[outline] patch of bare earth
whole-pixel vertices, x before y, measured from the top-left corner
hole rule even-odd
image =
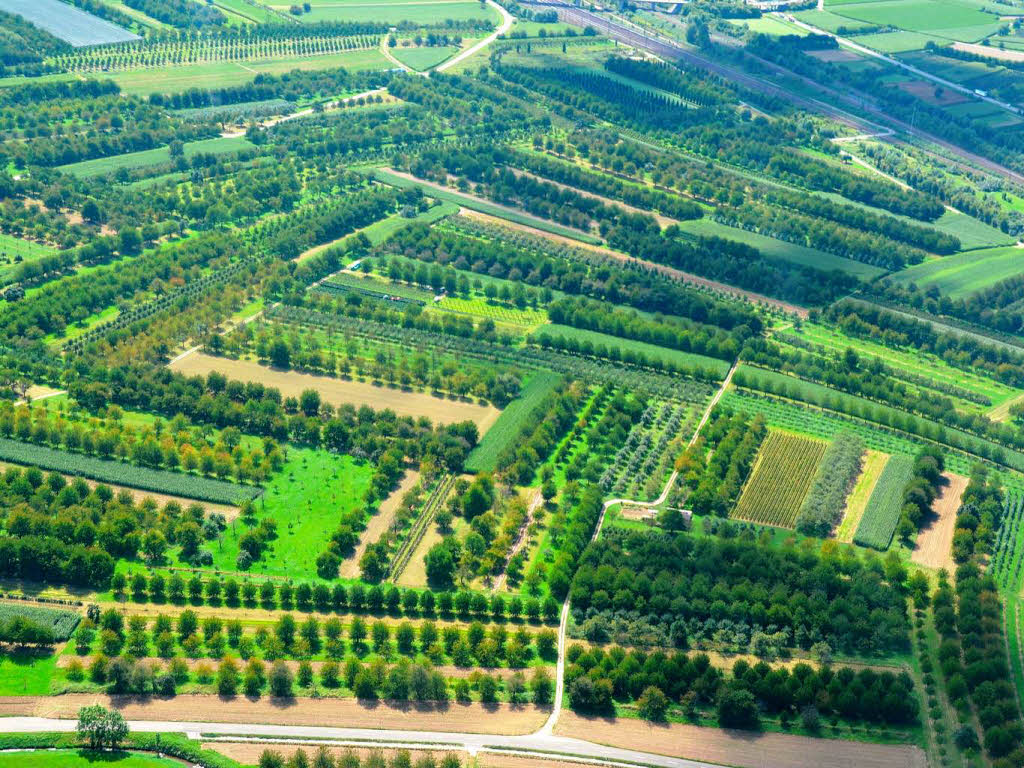
[[[306,726],[467,732],[512,735],[532,733],[542,726],[551,710],[531,705],[515,706],[503,703],[485,705],[478,702],[437,704],[304,698],[280,699],[263,698],[256,700],[240,697],[225,698],[214,695],[186,694],[170,698],[115,696],[103,694],[67,694],[53,697],[0,697],[0,716],[17,714],[40,717],[74,719],[81,707],[96,703],[119,710],[127,720],[152,720],[176,722],[261,723],[289,726]]]
[[[973,53],[989,58],[1020,62],[1024,60],[1024,52],[1018,50],[1004,49],[957,41],[953,43],[953,48],[957,50]]]
[[[937,88],[933,83],[919,80],[898,83],[897,87],[904,92],[909,93],[927,103],[940,106],[947,106],[965,102],[969,99],[958,91],[950,89],[938,89],[940,94],[936,96]]]
[[[416,471],[407,471],[399,485],[380,505],[378,512],[372,516],[366,528],[361,535],[353,555],[341,563],[340,574],[342,578],[358,578],[360,574],[359,562],[368,546],[379,539],[390,527],[394,520],[403,496],[420,480],[420,473]]]
[[[563,710],[555,729],[555,734],[578,738],[613,746],[745,768],[837,768],[851,766],[858,768],[927,768],[926,756],[918,747],[909,745],[889,745],[813,738],[789,734],[734,731],[681,724],[657,725],[634,719],[586,718]]]
[[[912,562],[931,568],[945,568],[952,574],[954,567],[951,550],[957,512],[960,505],[960,499],[968,483],[967,477],[950,473],[944,473],[945,482],[933,504],[931,513],[923,523],[917,538],[911,557]]]
[[[427,417],[434,423],[445,424],[467,421],[476,422],[481,435],[493,424],[500,412],[495,407],[439,398],[426,393],[410,392],[372,384],[292,371],[278,370],[253,361],[215,357],[196,352],[171,363],[170,367],[186,375],[206,375],[212,371],[222,372],[230,378],[256,382],[279,389],[284,397],[299,396],[304,389],[315,389],[326,402],[336,405],[348,403],[358,406],[364,404],[376,409],[390,409],[400,416]]]

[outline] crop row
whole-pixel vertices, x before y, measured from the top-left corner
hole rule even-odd
[[[0,626],[15,618],[23,618],[48,629],[52,632],[54,641],[59,642],[67,641],[77,626],[81,618],[80,614],[71,611],[57,610],[30,605],[25,605],[2,603],[0,607]]]
[[[864,447],[863,439],[852,433],[842,433],[831,443],[826,451],[811,488],[796,519],[796,529],[802,533],[825,538],[839,521],[848,495],[860,471]]]
[[[792,528],[797,514],[806,495],[827,447],[823,441],[771,430],[762,447],[750,479],[741,496],[732,516],[739,519],[787,528]]]
[[[454,483],[454,476],[449,474],[444,476],[437,484],[425,503],[423,509],[417,518],[405,540],[394,555],[388,577],[392,581],[397,581],[409,562],[413,554],[425,535],[436,513],[447,497]]]
[[[158,470],[66,452],[43,446],[29,444],[0,437],[0,459],[106,483],[112,483],[142,490],[163,493],[217,503],[236,504],[243,500],[255,498],[262,492],[259,488],[187,474]]]
[[[853,538],[855,543],[885,551],[889,546],[899,520],[905,490],[913,471],[913,458],[903,455],[894,455],[887,462],[868,501],[864,514]]]
[[[1024,497],[1019,493],[1007,492],[1003,514],[994,545],[991,570],[1001,588],[1015,590],[1020,581],[1021,572],[1024,567],[1024,558],[1021,551],[1022,522],[1024,522]]]

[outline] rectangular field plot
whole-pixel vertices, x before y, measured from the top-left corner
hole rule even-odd
[[[160,147],[154,149],[103,158],[99,158],[62,166],[58,169],[80,178],[86,178],[105,175],[116,171],[121,168],[133,169],[169,163],[171,159],[169,147]],[[241,137],[224,138],[220,137],[191,142],[184,145],[184,155],[187,159],[200,154],[212,154],[217,155],[236,152],[255,146],[246,139]]]
[[[138,36],[114,24],[58,0],[0,0],[0,10],[20,15],[33,24],[76,47],[121,42],[140,39]]]
[[[913,282],[921,289],[934,285],[943,293],[955,298],[969,295],[1000,281],[1024,272],[1024,249],[1013,246],[1007,246],[971,251],[922,263],[896,274],[896,280],[906,283]]]
[[[882,0],[871,3],[857,3],[846,5],[830,5],[829,10],[836,14],[883,26],[890,26],[910,31],[924,31],[941,30],[948,34],[960,28],[968,29],[992,23],[996,18],[971,5],[950,0]]]
[[[890,458],[877,481],[853,538],[855,543],[881,550],[888,548],[897,525],[902,505],[904,490],[912,474],[914,461],[911,457],[904,455],[895,455]]]
[[[827,442],[771,429],[761,448],[750,477],[731,516],[738,519],[792,529],[797,514],[816,473],[820,461],[827,447]]]
[[[700,236],[715,236],[751,245],[770,257],[827,270],[836,269],[867,281],[885,273],[885,269],[815,249],[783,241],[757,233],[715,222],[707,218],[697,220],[681,222],[679,226],[683,231]]]

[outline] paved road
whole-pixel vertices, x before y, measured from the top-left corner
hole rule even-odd
[[[670,768],[721,768],[714,764],[612,747],[573,738],[540,734],[505,736],[466,733],[289,726],[262,724],[240,724],[164,721],[129,721],[130,729],[149,732],[186,733],[192,738],[228,737],[223,740],[289,740],[316,739],[318,743],[328,740],[343,745],[393,747],[425,747],[438,750],[459,749],[475,754],[481,752],[533,752],[551,759],[554,753],[565,756],[575,756],[610,765],[642,764]],[[2,719],[3,732],[69,732],[75,729],[76,722],[72,720],[26,717],[11,717]]]
[[[487,0],[487,4],[494,8],[502,15],[503,19],[501,25],[490,35],[463,52],[435,67],[435,70],[440,72],[444,71],[489,45],[501,35],[507,32],[511,27],[515,19],[506,9],[494,2],[494,0]]]

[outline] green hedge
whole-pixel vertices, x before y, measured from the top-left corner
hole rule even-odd
[[[140,732],[129,734],[124,745],[126,751],[135,750],[157,752],[157,738],[159,738],[159,751],[167,756],[175,757],[206,768],[241,768],[242,764],[219,753],[201,748],[200,744],[180,734],[166,733],[160,734]],[[76,733],[41,732],[37,733],[0,733],[0,750],[25,749],[44,749],[53,748],[76,749],[81,747],[82,742]]]

